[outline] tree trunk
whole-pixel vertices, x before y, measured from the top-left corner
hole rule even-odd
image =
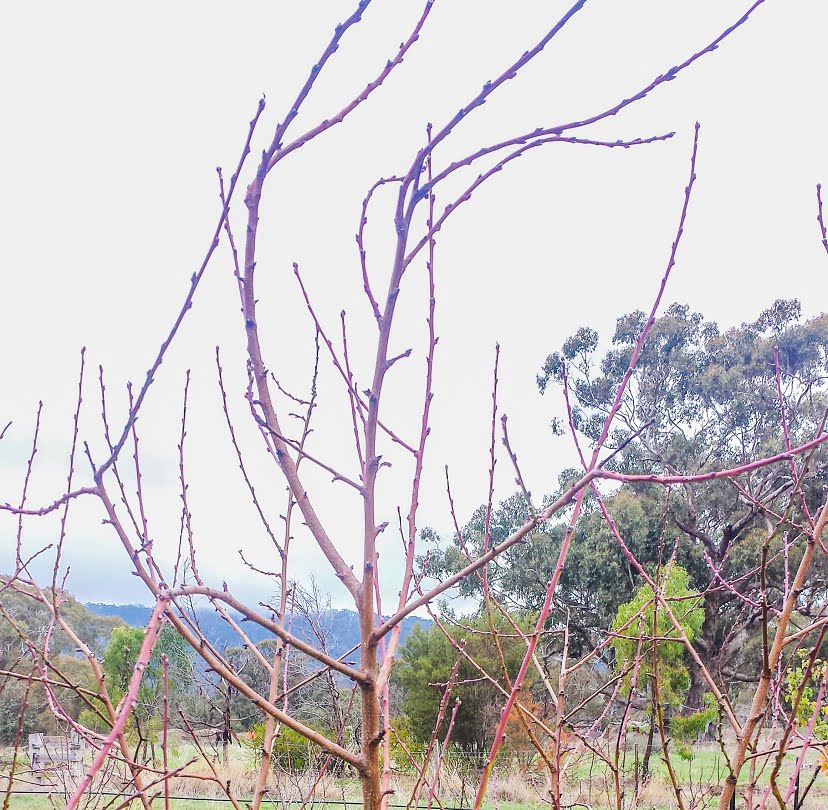
[[[646,746],[644,754],[642,766],[641,781],[642,785],[646,784],[649,774],[649,764],[652,753],[656,720],[656,713],[655,692],[651,686],[650,690],[651,696],[650,719]]]
[[[381,739],[380,728],[380,712],[379,699],[375,683],[365,685],[362,689],[362,738],[361,743],[363,763],[363,769],[360,775],[364,810],[382,810],[383,802],[379,756]]]
[[[691,685],[686,697],[684,706],[681,714],[688,715],[697,711],[702,707],[703,701],[703,697],[707,688],[698,666],[692,659],[689,663],[689,672]],[[707,661],[704,665],[707,666]]]
[[[377,661],[378,644],[371,638],[374,627],[373,590],[363,593],[360,612],[361,658],[361,667],[364,673],[370,673],[372,679],[360,685],[361,697],[361,750],[362,768],[360,775],[364,810],[382,810],[383,800],[379,755],[382,738],[382,724],[380,708],[380,696],[377,687],[378,666]],[[367,565],[363,589],[373,588],[368,575]]]
[[[231,738],[231,697],[232,689],[228,684],[225,691],[225,702],[222,735],[222,753],[223,763],[226,767],[229,762],[229,746]]]
[[[708,594],[705,599],[705,619],[701,634],[693,644],[703,664],[710,674],[715,676],[724,661],[718,660],[725,652],[720,650],[716,639],[721,635],[720,618],[723,601],[717,594]],[[702,710],[704,706],[704,695],[709,689],[697,663],[692,658],[689,662],[690,688],[686,696],[681,713],[687,715]]]

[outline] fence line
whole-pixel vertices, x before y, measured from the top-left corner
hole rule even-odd
[[[305,801],[301,799],[293,800],[278,800],[269,802],[275,806],[289,807],[294,806],[312,806],[316,805],[357,806],[362,807],[364,802],[356,800],[314,799],[310,801]],[[211,802],[230,802],[231,800],[225,797],[183,796],[170,796],[170,801]],[[46,796],[50,795],[50,791],[22,790],[12,790],[9,795],[37,795]],[[99,796],[124,797],[121,793],[103,791],[94,793]],[[471,806],[465,807],[443,805],[443,810],[472,810]],[[389,808],[404,810],[409,805],[399,804],[388,804]],[[237,801],[244,802],[252,802],[252,798],[238,798]],[[136,795],[135,800],[139,800]]]

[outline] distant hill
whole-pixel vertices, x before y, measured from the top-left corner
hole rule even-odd
[[[323,613],[321,625],[327,641],[330,653],[336,658],[358,644],[359,638],[358,614],[354,611],[344,610],[328,610]],[[236,646],[241,643],[239,637],[225,621],[210,607],[196,609],[199,625],[209,641],[220,649],[226,646]],[[143,605],[114,605],[102,603],[86,603],[87,609],[100,616],[117,617],[131,626],[145,626],[151,614],[151,608]],[[308,643],[317,643],[311,625],[305,617],[296,615],[290,632]],[[271,634],[256,624],[246,622],[240,622],[245,632],[254,643],[270,638]],[[402,621],[401,642],[403,642],[414,627],[419,624],[430,626],[430,620],[417,617],[408,617]],[[240,619],[239,615],[231,611],[235,619]]]
[[[77,646],[75,641],[58,627],[51,627],[51,614],[36,597],[33,589],[20,585],[17,589],[7,588],[3,590],[2,599],[5,614],[13,618],[14,627],[4,615],[0,617],[0,670],[14,667],[23,649],[18,633],[20,631],[38,646],[43,645],[45,634],[49,633],[49,647],[52,654],[75,656]],[[101,656],[108,643],[113,629],[125,623],[113,614],[101,615],[88,609],[66,591],[60,593],[60,608],[62,616],[77,635],[97,656]],[[0,694],[4,687],[0,678]],[[47,589],[46,594],[51,599],[51,591]],[[8,581],[12,577],[3,577]]]

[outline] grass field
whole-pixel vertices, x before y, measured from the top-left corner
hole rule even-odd
[[[170,807],[174,810],[227,810],[232,807],[229,801],[170,798]],[[10,810],[54,810],[54,805],[49,800],[47,796],[13,795],[9,804]],[[325,803],[313,802],[313,810],[344,810],[348,807],[352,810],[357,810],[358,804]],[[498,802],[498,810],[521,810],[525,808],[540,808],[540,804],[531,804],[508,802]],[[280,802],[275,804],[265,804],[266,808],[279,808],[279,810],[288,810],[288,804]],[[157,798],[153,803],[153,808],[164,808],[164,798]],[[297,802],[292,806],[297,809],[301,804]],[[141,807],[139,803],[135,801],[133,807]],[[57,802],[57,808],[61,807],[61,803]],[[494,809],[492,804],[486,807]],[[467,803],[464,808],[471,807]],[[424,809],[427,805],[421,803]],[[453,805],[443,805],[448,808]]]
[[[688,806],[701,810],[715,805],[719,790],[728,772],[722,753],[713,743],[694,747],[692,759],[686,761],[673,752],[671,760]],[[572,763],[565,774],[565,802],[599,810],[615,810],[615,787],[610,769],[598,759],[590,756]],[[484,805],[489,810],[531,810],[545,806],[540,799],[547,780],[542,773],[522,772],[505,766],[498,769],[490,784],[490,793],[498,797]],[[190,778],[172,782],[170,807],[174,810],[227,810],[233,806],[222,795],[219,786],[213,782]],[[255,763],[249,750],[234,745],[228,765],[215,764],[221,777],[231,782],[234,794],[244,808],[252,793],[255,782]],[[356,810],[361,806],[358,783],[355,778],[324,779],[312,810]],[[658,753],[654,753],[651,762],[651,778],[637,806],[642,810],[673,810],[676,806],[667,770]],[[440,793],[444,808],[470,808],[477,784],[477,773],[460,770],[447,763]],[[289,800],[306,794],[313,779],[310,775],[282,773],[274,784],[273,795],[281,799],[264,805],[270,808],[298,808],[302,802]],[[64,795],[56,793],[51,801],[47,793],[30,794],[22,772],[23,780],[15,785],[21,792],[10,796],[9,810],[50,810],[64,806]],[[819,774],[804,809],[828,808],[828,775]],[[629,809],[635,790],[634,764],[635,749],[627,751],[624,807]],[[171,751],[170,767],[178,767],[196,758],[197,751],[190,743],[182,742]],[[399,774],[394,779],[398,798],[392,804],[405,805],[413,784],[411,775]],[[791,754],[785,760],[778,781],[784,793],[796,758]],[[189,767],[190,773],[204,776],[210,772],[208,766],[200,759]],[[767,784],[771,767],[768,763],[757,779],[759,793]],[[115,807],[122,801],[113,795],[89,807]],[[815,754],[809,760],[803,783],[807,782],[818,763]],[[153,808],[164,808],[164,798],[156,793]],[[747,767],[740,776],[739,786],[747,785],[749,774]],[[0,781],[0,804],[6,787]],[[426,807],[427,794],[420,805]],[[136,800],[131,808],[140,808]]]

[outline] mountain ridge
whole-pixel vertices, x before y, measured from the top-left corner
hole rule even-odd
[[[359,645],[359,626],[358,615],[355,611],[340,609],[327,609],[314,618],[314,623],[321,635],[325,637],[329,654],[337,658]],[[220,648],[238,646],[243,643],[230,625],[210,607],[196,607],[195,613],[198,623],[209,642]],[[129,625],[137,627],[145,627],[152,611],[152,607],[132,604],[123,605],[95,602],[87,602],[84,607],[99,616],[117,617]],[[318,645],[319,639],[309,619],[305,616],[296,613],[291,620],[291,633],[306,643]],[[244,629],[249,638],[256,644],[274,636],[265,629],[246,619],[231,609],[230,614]],[[431,620],[413,616],[403,618],[400,643],[402,644],[415,626],[420,625],[427,629],[431,624]]]

